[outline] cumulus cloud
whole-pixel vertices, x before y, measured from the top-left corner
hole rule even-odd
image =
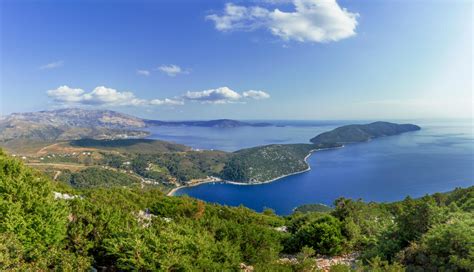
[[[168,75],[173,77],[179,74],[186,74],[189,72],[182,69],[182,68],[177,65],[172,64],[170,65],[163,65],[157,68],[160,71]]]
[[[60,60],[61,61],[57,61],[46,64],[39,67],[39,69],[43,70],[48,69],[52,69],[62,67],[64,65],[64,61]]]
[[[142,99],[135,96],[133,92],[125,91],[121,91],[103,86],[99,86],[95,88],[90,92],[86,92],[82,89],[78,88],[73,88],[66,85],[47,91],[48,96],[52,98],[55,102],[62,104],[87,105],[92,106],[175,106],[184,105],[186,101],[195,101],[203,103],[210,103],[219,104],[243,102],[249,99],[259,100],[269,98],[269,94],[263,91],[249,90],[242,93],[241,94],[227,87],[223,87],[201,91],[189,91],[182,95],[173,98],[155,99]]]
[[[188,100],[205,102],[212,103],[225,103],[234,102],[240,99],[242,96],[238,93],[227,87],[219,87],[221,88],[212,89],[201,91],[193,91],[195,92],[188,91],[183,97]]]
[[[251,98],[259,100],[260,99],[266,99],[270,98],[270,95],[267,93],[263,91],[257,90],[251,90],[243,92],[243,97],[247,98]]]
[[[150,105],[166,105],[173,106],[180,105],[184,105],[184,101],[180,100],[174,99],[165,98],[164,100],[156,99],[154,99],[150,101]]]
[[[162,100],[158,99],[149,100],[137,98],[132,92],[126,92],[128,91],[121,92],[114,89],[103,86],[99,86],[90,92],[86,93],[83,89],[71,88],[65,85],[52,90],[47,91],[48,96],[52,98],[56,102],[64,104],[76,104],[102,106],[140,106],[151,105],[155,106],[160,105],[180,105],[184,104],[181,100],[167,99]]]
[[[82,96],[84,92],[84,90],[76,88],[71,88],[65,85],[61,86],[56,89],[47,91],[48,96],[52,97],[55,101],[68,103],[79,102],[82,100]]]
[[[150,75],[150,71],[146,70],[137,70],[137,74],[140,75],[144,76],[148,76]]]
[[[243,98],[258,99],[262,99],[269,98],[270,95],[262,91],[256,91],[252,90],[246,91],[241,94],[233,90],[228,87],[218,87],[220,88],[206,90],[202,91],[193,91],[195,92],[188,91],[183,97],[184,99],[194,101],[198,101],[204,103],[211,103],[220,104],[240,102]]]
[[[290,12],[282,11],[277,8],[273,10],[257,6],[250,7],[235,5],[231,3],[226,4],[224,11],[220,15],[214,14],[206,16],[206,19],[213,21],[216,29],[220,31],[243,30],[250,31],[259,28],[264,28],[270,31],[274,35],[286,41],[293,40],[301,42],[323,42],[338,41],[356,35],[357,20],[358,14],[347,11],[345,8],[341,8],[335,0],[293,0],[294,10]]]

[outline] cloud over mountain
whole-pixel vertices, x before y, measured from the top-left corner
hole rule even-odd
[[[261,28],[266,29],[276,36],[286,41],[292,40],[302,42],[325,42],[338,41],[356,35],[357,20],[358,14],[350,12],[345,9],[340,7],[336,0],[293,0],[294,10],[289,12],[278,9],[271,10],[264,7],[256,6],[249,7],[237,5],[230,3],[226,4],[224,11],[220,14],[213,14],[206,16],[206,19],[213,21],[217,30],[222,31],[242,30],[249,31]]]
[[[121,92],[114,89],[103,86],[99,86],[90,92],[88,93],[81,89],[69,87],[65,85],[52,90],[47,91],[48,96],[54,99],[55,102],[66,104],[72,104],[93,105],[100,106],[104,105],[109,106],[133,106],[156,105],[183,105],[182,101],[170,99],[166,99],[162,100],[158,99],[149,100],[137,98],[132,92],[125,91]]]

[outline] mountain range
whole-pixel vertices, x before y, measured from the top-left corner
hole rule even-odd
[[[273,124],[265,123],[251,123],[234,120],[226,119],[203,121],[165,121],[144,119],[110,110],[90,110],[75,108],[64,109],[23,113],[14,113],[4,117],[0,118],[0,140],[5,141],[13,139],[56,140],[70,140],[86,138],[103,139],[138,138],[146,137],[150,133],[145,130],[146,127],[155,126],[190,126],[224,128],[231,128],[245,126],[270,126]]]

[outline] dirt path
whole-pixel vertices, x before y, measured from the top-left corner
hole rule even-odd
[[[87,166],[76,164],[70,164],[52,163],[27,163],[27,165],[32,166],[40,166],[57,168],[73,170],[79,170],[87,167]]]

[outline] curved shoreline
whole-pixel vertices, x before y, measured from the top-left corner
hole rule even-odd
[[[306,172],[311,170],[311,167],[307,161],[308,158],[314,153],[318,151],[342,148],[345,146],[344,145],[336,147],[316,149],[310,150],[308,154],[305,156],[304,161],[308,167],[306,169],[299,171],[283,175],[270,180],[259,182],[239,182],[222,180],[218,178],[215,178],[195,183],[196,184],[177,186],[179,187],[173,188],[169,193],[168,191],[167,196],[174,196],[176,192],[181,189],[189,187],[193,187],[208,183],[212,183],[217,182],[227,184],[238,185],[243,186],[254,185],[258,185],[270,183],[289,176],[296,175]]]

